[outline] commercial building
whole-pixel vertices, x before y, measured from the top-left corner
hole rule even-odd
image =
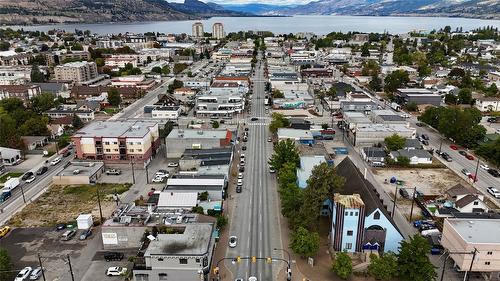
[[[122,87],[118,88],[106,86],[95,86],[95,87],[79,85],[80,86],[74,86],[71,90],[71,97],[78,100],[83,99],[87,99],[95,97],[103,96],[107,97],[108,92],[113,89],[117,89],[119,94],[122,99],[127,100],[140,98],[144,94],[144,90],[134,87]]]
[[[147,164],[155,153],[160,144],[158,125],[156,122],[110,121],[102,121],[92,123],[75,133],[72,137],[76,150],[75,159],[101,160],[107,163],[127,163],[131,162]]]
[[[20,85],[30,81],[31,79],[30,75],[31,71],[31,67],[27,66],[0,66],[0,85]]]
[[[119,68],[124,68],[128,64],[132,65],[132,67],[137,67],[138,63],[138,60],[137,55],[128,55],[126,56],[115,56],[109,57],[105,59],[105,65],[114,69],[115,70],[119,70]]]
[[[32,53],[18,53],[14,51],[16,50],[8,50],[6,51],[1,51],[0,54],[0,66],[6,66],[25,65],[29,65],[29,62],[32,57]]]
[[[312,132],[309,130],[294,129],[286,128],[279,128],[277,133],[278,139],[279,141],[289,139],[296,141],[297,143],[304,144],[314,144],[314,138]]]
[[[385,138],[396,134],[404,138],[416,138],[416,129],[403,124],[382,124],[364,123],[362,124],[357,124],[355,128],[347,131],[346,132],[349,139],[355,146],[363,144],[371,144],[383,142]]]
[[[181,109],[180,106],[157,106],[152,109],[151,114],[152,118],[155,119],[162,119],[177,120],[181,113]]]
[[[208,192],[208,198],[212,201],[221,201],[224,197],[224,190],[227,184],[227,180],[225,175],[199,175],[186,173],[186,174],[182,173],[175,175],[168,179],[164,191],[168,192],[189,193],[199,193]]]
[[[324,156],[320,155],[315,155],[317,156],[301,156],[300,159],[300,166],[297,170],[297,183],[300,188],[306,188],[307,186],[307,181],[311,175],[314,168],[315,167],[320,164],[326,162],[326,160]]]
[[[167,137],[166,140],[166,153],[168,158],[177,158],[181,157],[186,149],[201,149],[224,148],[229,148],[232,146],[233,136],[232,132],[228,130],[206,130],[184,129],[173,129]]]
[[[395,95],[395,99],[398,104],[405,105],[411,103],[415,103],[418,105],[427,104],[437,106],[441,104],[442,97],[438,94],[424,88],[408,88],[406,89],[398,89]]]
[[[0,100],[10,98],[16,98],[20,99],[24,102],[26,103],[31,99],[36,96],[40,95],[42,93],[41,90],[40,86],[36,85],[0,85]]]
[[[145,75],[131,75],[127,76],[124,76],[118,77],[111,79],[111,86],[116,87],[132,87],[140,89],[145,91],[150,89],[154,87],[156,83],[154,79],[150,79],[145,77]]]
[[[0,166],[7,165],[15,165],[22,161],[21,154],[21,150],[4,147],[0,147]]]
[[[68,63],[61,65],[59,65],[54,68],[55,76],[55,80],[70,80],[79,83],[86,82],[97,78],[98,74],[97,65],[93,62],[82,61],[80,62],[74,62]]]
[[[56,109],[52,109],[45,111],[46,115],[53,119],[65,118],[66,117],[71,117],[71,118],[75,115],[79,117],[83,122],[89,122],[93,120],[94,120],[95,115],[93,110],[87,109],[65,108],[60,108]]]
[[[283,93],[284,98],[277,98],[273,99],[273,108],[278,109],[296,109],[300,108],[303,109],[308,107],[314,105],[314,98],[306,91],[285,90]]]
[[[225,38],[225,34],[223,24],[219,22],[217,22],[213,24],[212,29],[212,37],[217,39],[221,39]]]
[[[500,220],[496,219],[482,219],[460,218],[447,218],[444,221],[441,243],[444,248],[450,252],[450,258],[454,261],[456,270],[463,272],[468,271],[470,267],[472,272],[477,272],[481,273],[489,280],[500,280],[500,236],[495,234],[500,233]],[[459,251],[461,254],[454,254]]]
[[[245,106],[244,92],[248,89],[234,82],[228,83],[217,82],[212,84],[210,91],[206,91],[201,93],[196,96],[195,107],[195,114],[199,117],[231,117],[242,112]]]
[[[78,162],[71,162],[66,166],[52,178],[52,183],[56,185],[82,185],[87,184],[96,183],[98,179],[104,172],[104,162]]]
[[[194,22],[192,26],[192,36],[196,38],[199,38],[204,37],[204,28],[202,23],[200,22]]]
[[[210,273],[210,268],[216,243],[214,233],[215,229],[212,223],[194,223],[175,227],[174,234],[158,234],[155,240],[150,241],[143,258],[137,258],[133,269],[134,281],[142,281],[146,280],[150,281],[171,280],[182,281],[203,280],[207,280]]]
[[[356,252],[373,251],[386,252],[391,251],[396,253],[399,252],[399,243],[404,239],[389,213],[385,208],[383,203],[375,193],[375,189],[363,176],[348,156],[337,166],[338,174],[348,179],[339,193],[335,194],[326,207],[330,210],[332,224],[330,237],[333,250],[338,251]]]

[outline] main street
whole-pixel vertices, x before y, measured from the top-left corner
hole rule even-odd
[[[267,125],[268,122],[263,122],[262,118],[265,114],[264,98],[265,92],[264,66],[259,58],[253,82],[252,110],[245,122],[249,130],[248,142],[239,143],[238,150],[246,155],[245,168],[242,193],[235,193],[234,189],[229,192],[235,199],[233,212],[230,217],[230,228],[229,235],[238,236],[238,245],[234,248],[227,247],[226,257],[249,257],[253,256],[260,257],[282,257],[283,253],[272,250],[276,248],[282,248],[279,225],[278,195],[274,176],[269,173],[267,162],[272,153],[272,144],[266,140],[270,135]],[[250,260],[241,260],[240,264],[226,260],[225,265],[231,272],[233,279],[240,278],[247,280],[249,276],[254,276],[261,280],[269,281],[276,280],[276,275],[282,262],[274,261],[272,265],[263,260],[258,260],[254,263]],[[242,144],[248,147],[246,151],[241,151]],[[251,121],[251,117],[257,117],[258,121]],[[239,129],[241,134],[244,129]]]

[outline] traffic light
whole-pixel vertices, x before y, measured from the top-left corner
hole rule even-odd
[[[272,262],[272,258],[271,257],[267,257],[266,259],[267,263],[271,264]]]
[[[252,263],[255,263],[257,259],[256,256],[252,256]]]
[[[219,269],[220,268],[216,267],[213,269],[214,273],[214,274],[218,274],[219,273]]]
[[[236,259],[237,263],[240,263],[241,259],[241,258],[239,255]]]

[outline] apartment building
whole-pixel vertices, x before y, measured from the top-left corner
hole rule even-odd
[[[126,64],[130,64],[134,67],[138,67],[138,56],[136,55],[122,55],[116,56],[114,55],[105,59],[105,66],[107,66],[113,68],[114,70],[118,70],[120,68],[125,68]]]
[[[197,96],[195,108],[196,112],[196,116],[201,117],[232,117],[233,115],[241,113],[244,109],[245,101],[243,94],[236,91],[232,92],[228,91],[212,91],[208,92],[205,92]]]
[[[31,67],[29,66],[0,66],[0,85],[20,85],[30,81],[31,80],[30,75],[31,71]]]
[[[225,37],[225,34],[223,24],[219,22],[217,22],[213,24],[212,29],[212,37],[217,39],[221,39]]]
[[[491,234],[500,233],[500,220],[496,219],[482,219],[460,218],[447,218],[444,222],[443,231],[441,241],[442,246],[450,252],[450,258],[455,262],[455,268],[459,271],[468,271],[472,264],[472,272],[479,272],[488,277],[486,280],[500,280],[500,236]],[[461,252],[461,254],[454,254],[454,252]],[[472,255],[475,250],[476,252],[475,256]]]
[[[90,124],[77,132],[72,136],[72,140],[75,144],[76,149],[75,158],[83,160],[101,160],[107,163],[126,163],[130,162],[141,163],[146,165],[155,154],[160,144],[159,135],[158,123],[154,122],[132,121],[105,121],[101,122],[95,122]]]
[[[22,100],[26,103],[27,102],[32,98],[41,94],[41,90],[40,86],[36,85],[0,85],[0,100],[8,98],[18,98]]]
[[[192,36],[198,38],[203,37],[204,35],[204,28],[202,23],[200,22],[194,22],[192,26]]]
[[[55,80],[69,80],[73,81],[77,83],[88,82],[86,81],[92,80],[98,77],[97,65],[93,62],[82,61],[80,62],[72,62],[57,66],[54,68],[55,76]]]

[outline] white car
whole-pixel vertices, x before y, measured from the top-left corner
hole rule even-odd
[[[242,179],[238,179],[237,184],[239,186],[243,185],[243,183]]]
[[[248,281],[258,281],[257,277],[253,276],[250,276],[248,279]]]
[[[26,280],[29,276],[30,272],[31,274],[32,268],[30,267],[25,267],[17,274],[14,280],[15,281],[22,281]]]
[[[155,183],[161,183],[163,182],[165,178],[163,177],[157,177],[153,178],[152,182]]]
[[[170,164],[169,162],[167,166],[170,167],[178,167],[178,163],[174,162],[170,162]]]
[[[40,267],[38,267],[34,269],[33,270],[30,275],[29,278],[29,280],[38,280],[42,275],[42,268]]]
[[[235,236],[230,236],[229,239],[229,247],[233,248],[237,246],[237,237]]]
[[[106,272],[106,275],[109,276],[118,276],[126,274],[127,268],[121,267],[109,267]]]
[[[488,186],[487,191],[496,198],[500,198],[500,192],[497,188],[493,187],[489,187]]]
[[[32,176],[31,176],[25,180],[26,183],[30,183],[34,181],[36,178],[33,174]]]
[[[169,177],[169,175],[168,171],[163,171],[161,170],[155,173],[155,177],[159,177],[164,178]]]
[[[243,177],[243,173],[239,172],[241,173],[238,173],[238,179],[243,179],[244,175]]]
[[[486,164],[481,164],[480,167],[481,168],[485,170],[489,170],[489,166]]]
[[[269,172],[271,173],[275,173],[276,172],[274,168],[271,166],[269,166]]]
[[[56,165],[61,162],[62,159],[60,157],[56,157],[56,158],[52,160],[50,164],[53,166]]]

